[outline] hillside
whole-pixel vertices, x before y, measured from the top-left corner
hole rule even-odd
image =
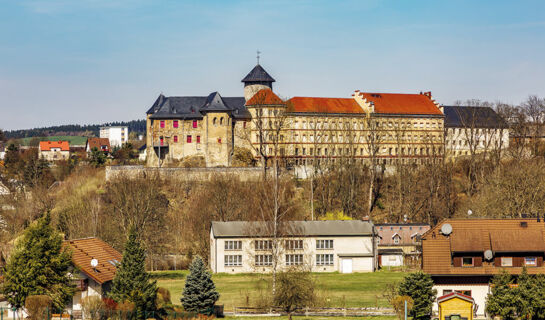
[[[14,139],[38,137],[65,136],[98,136],[100,127],[105,126],[128,126],[130,132],[134,132],[144,134],[146,130],[146,125],[145,120],[134,120],[130,121],[114,122],[101,124],[83,125],[72,125],[74,124],[28,129],[5,131],[4,134],[7,139]]]

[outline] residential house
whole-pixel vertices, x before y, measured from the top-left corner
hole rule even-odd
[[[273,264],[277,264],[280,270],[292,267],[298,267],[317,272],[333,272],[337,271],[342,273],[363,272],[373,272],[377,268],[376,257],[376,232],[372,222],[357,220],[350,221],[296,221],[288,222],[279,226],[282,236],[278,236],[275,241],[270,223],[241,221],[231,222],[212,222],[210,234],[210,267],[215,274],[221,272],[230,273],[271,272]]]
[[[128,142],[129,134],[128,127],[124,126],[109,126],[107,127],[101,127],[99,133],[100,138],[108,139],[110,144],[112,148],[120,148],[124,144]]]
[[[489,152],[505,150],[509,147],[509,127],[505,120],[496,113],[492,108],[488,107],[456,106],[441,106],[445,116],[445,146],[448,157],[453,157],[464,156],[484,152]]]
[[[278,97],[273,90],[274,79],[259,63],[242,80],[244,87],[244,97],[223,97],[216,91],[207,96],[165,96],[161,94],[147,112],[147,166],[155,166],[193,156],[204,157],[207,166],[230,166],[235,147],[246,148],[252,152],[256,160],[266,157],[280,157],[286,166],[303,166],[350,157],[361,163],[376,159],[382,164],[403,163],[419,163],[442,158],[444,142],[444,116],[430,92],[411,94],[361,92],[357,89],[351,97],[324,98],[320,97],[294,97],[286,101]]]
[[[422,223],[395,223],[387,224],[375,224],[378,236],[378,256],[379,266],[384,267],[391,267],[407,265],[408,266],[420,266],[421,250],[421,236],[430,229],[430,225]]]
[[[72,262],[79,272],[73,275],[77,290],[73,298],[71,307],[72,315],[77,318],[81,318],[82,306],[82,299],[89,296],[94,296],[105,297],[110,290],[117,266],[122,261],[122,254],[103,241],[97,238],[86,238],[82,239],[64,241],[65,245],[70,247],[72,251]]]
[[[529,274],[545,273],[544,257],[545,253],[545,222],[534,219],[445,219],[422,236],[422,267],[424,272],[431,275],[439,296],[445,295],[452,292],[458,292],[473,298],[475,302],[476,314],[481,317],[485,315],[486,296],[490,293],[490,283],[493,276],[505,270],[517,277],[526,266]],[[436,303],[433,310],[438,308]]]
[[[69,159],[70,155],[70,146],[68,141],[40,141],[39,147],[40,157],[41,157],[49,161],[65,160]]]
[[[98,138],[94,137],[92,138],[88,138],[86,145],[86,152],[89,153],[95,148],[99,151],[101,151],[105,153],[110,153],[110,142],[108,138]]]

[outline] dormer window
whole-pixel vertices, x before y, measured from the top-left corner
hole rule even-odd
[[[400,237],[399,235],[395,235],[393,238],[394,244],[399,244],[400,242]]]
[[[512,267],[513,265],[513,261],[512,257],[501,257],[501,266],[504,267]]]
[[[525,256],[524,261],[525,266],[533,267],[537,267],[537,257],[526,257]]]
[[[462,267],[473,267],[474,265],[474,258],[472,257],[463,257],[462,260]]]

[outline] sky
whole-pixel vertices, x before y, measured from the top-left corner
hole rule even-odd
[[[243,86],[240,80],[256,65],[256,50],[262,51],[260,63],[276,80],[274,90],[282,97],[304,96],[349,97],[355,91],[416,93],[430,90],[437,102],[447,105],[457,100],[476,99],[518,104],[532,94],[545,97],[545,1],[459,0],[423,1],[415,0],[307,1],[301,0],[271,1],[53,0],[0,0],[0,128],[7,130],[66,124],[91,124],[145,118],[145,113],[160,93],[170,96],[205,95],[218,90],[222,96],[243,96]]]

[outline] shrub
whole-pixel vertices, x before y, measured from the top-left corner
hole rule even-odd
[[[84,315],[85,319],[89,319],[94,320],[103,319],[105,315],[106,307],[106,303],[102,300],[100,296],[92,295],[94,296],[88,296],[82,299],[81,306],[82,304],[82,312]]]
[[[159,309],[167,307],[172,305],[171,298],[171,294],[169,290],[163,287],[159,287],[157,290],[157,308]]]
[[[49,296],[45,295],[31,295],[26,298],[25,303],[25,308],[29,314],[30,320],[39,320],[47,318],[47,314],[50,310],[52,305],[52,300]]]
[[[408,296],[398,296],[393,299],[392,304],[393,307],[399,319],[403,319],[404,318],[405,308],[405,300],[407,303],[407,312],[409,313],[411,310],[414,304],[414,302],[412,298]]]
[[[400,284],[398,291],[400,295],[411,297],[414,302],[414,305],[410,313],[413,319],[431,319],[432,307],[437,291],[433,287],[433,281],[429,275],[422,272],[416,272],[414,273],[408,274]]]

